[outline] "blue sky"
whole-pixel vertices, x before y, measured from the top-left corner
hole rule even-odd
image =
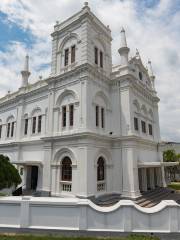
[[[179,81],[180,71],[180,0],[97,0],[89,0],[89,5],[91,9],[100,19],[104,23],[111,27],[113,40],[112,44],[113,64],[119,64],[120,60],[117,50],[119,47],[120,30],[123,25],[126,31],[128,45],[130,48],[130,56],[135,55],[135,49],[138,48],[142,59],[146,66],[149,58],[151,59],[156,77],[155,85],[161,100],[159,107],[160,122],[162,139],[172,141],[180,141],[180,85]],[[30,82],[35,82],[41,74],[44,78],[50,75],[51,49],[51,39],[50,35],[53,30],[53,26],[57,20],[61,22],[65,19],[81,9],[83,5],[84,0],[48,0],[44,1],[40,0],[0,0],[0,70],[1,74],[0,79],[0,97],[6,94],[8,90],[14,91],[18,89],[21,83],[21,77],[20,72],[23,66],[24,56],[28,53],[30,57],[30,65],[31,71]]]
[[[0,12],[0,51],[6,51],[7,45],[14,41],[17,42],[21,42],[30,48],[33,44],[35,42],[35,38],[32,34],[32,32],[28,29],[22,29],[16,22],[12,22],[8,20],[8,16],[6,13]]]

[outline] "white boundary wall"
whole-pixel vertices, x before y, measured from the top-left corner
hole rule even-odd
[[[163,233],[170,232],[180,232],[180,206],[175,201],[169,200],[164,201],[152,208],[143,208],[137,205],[133,202],[129,200],[122,200],[113,206],[109,207],[100,207],[95,205],[90,201],[86,199],[68,198],[46,198],[24,197],[4,197],[0,199],[0,228],[18,228],[41,229],[72,230],[102,231],[121,232],[159,232]]]

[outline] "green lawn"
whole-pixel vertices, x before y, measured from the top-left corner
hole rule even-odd
[[[0,197],[5,196],[7,195],[3,193],[0,193]]]
[[[173,182],[167,186],[175,190],[180,190],[180,182]]]
[[[110,237],[103,238],[97,237],[64,237],[60,236],[42,235],[22,235],[10,234],[8,235],[0,235],[0,240],[159,240],[159,238],[155,237],[146,236],[142,235],[131,235],[127,237],[116,237],[108,238]]]

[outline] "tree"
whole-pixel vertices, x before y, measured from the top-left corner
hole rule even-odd
[[[170,149],[163,152],[163,160],[166,162],[176,162],[177,158],[177,157],[176,153],[174,149]]]
[[[10,162],[9,158],[7,156],[1,155],[0,156],[0,190],[4,188],[9,188],[13,186],[14,185],[15,187],[19,184],[21,183],[21,178],[18,171]]]
[[[179,162],[180,154],[176,154],[175,150],[174,149],[170,149],[163,152],[163,161],[166,162]],[[176,172],[177,174],[179,170],[179,166],[178,165],[176,166],[172,166],[166,167],[166,169],[168,173],[170,176],[171,181],[175,181],[176,179]]]

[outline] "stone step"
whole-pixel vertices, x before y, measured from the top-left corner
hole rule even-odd
[[[161,191],[157,191],[147,195],[144,195],[138,199],[136,201],[137,204],[140,204],[147,200],[151,200],[157,197],[162,195],[163,197],[163,193],[164,194],[168,192],[169,194],[170,190],[164,189],[159,190]]]
[[[170,194],[172,193],[167,193],[167,194],[163,196],[163,199],[161,198],[154,200],[156,201],[151,202],[148,204],[147,204],[144,206],[143,207],[149,208],[154,206],[158,204],[163,200],[167,200],[168,196],[172,195]]]
[[[120,199],[120,194],[106,194],[101,196],[100,196],[96,198],[98,201],[105,201],[111,199],[117,198]]]
[[[167,196],[171,194],[170,192],[166,192],[159,194],[150,199],[145,199],[147,200],[141,203],[137,205],[140,205],[142,207],[148,207],[153,206],[157,204],[163,200],[166,199]]]
[[[141,199],[142,197],[143,195],[143,197],[147,197],[155,195],[160,192],[163,192],[164,190],[164,188],[158,188],[156,189],[146,191],[148,192],[143,192],[141,197],[140,196],[137,200]]]

